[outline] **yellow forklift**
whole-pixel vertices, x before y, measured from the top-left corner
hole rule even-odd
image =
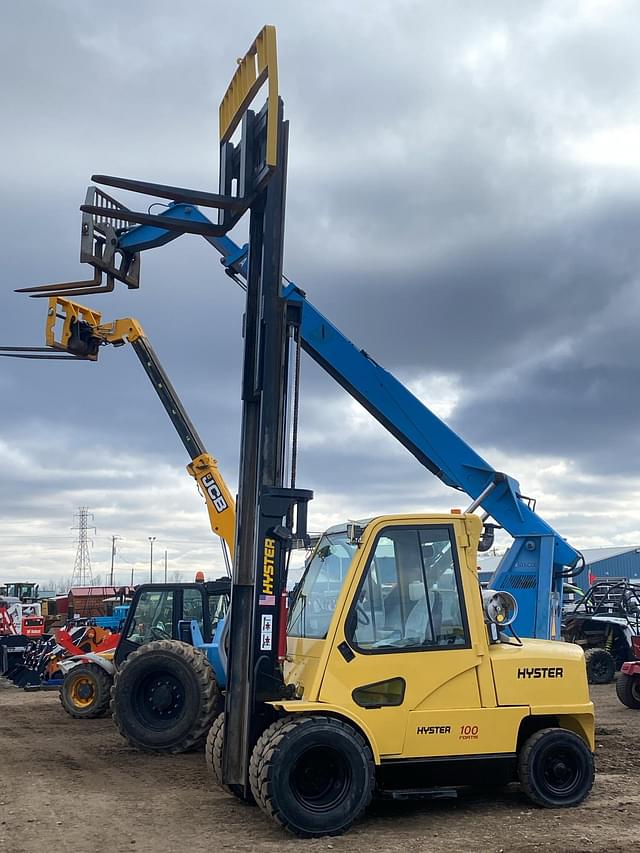
[[[561,807],[579,804],[591,790],[594,776],[594,709],[590,700],[582,650],[569,644],[519,637],[508,629],[517,617],[517,603],[509,591],[481,591],[477,576],[477,553],[492,537],[492,527],[473,512],[506,478],[495,477],[464,513],[388,515],[331,529],[319,540],[286,619],[285,597],[290,541],[306,534],[307,509],[313,493],[296,487],[296,435],[300,341],[322,367],[373,412],[380,389],[399,400],[402,391],[372,359],[349,343],[327,319],[318,319],[296,286],[281,286],[288,128],[281,100],[267,118],[263,145],[251,146],[256,162],[239,174],[238,195],[250,201],[242,397],[243,409],[236,548],[229,627],[229,659],[225,713],[211,728],[207,752],[217,780],[237,797],[252,798],[271,819],[299,836],[337,835],[345,831],[377,795],[395,798],[422,797],[479,781],[519,781],[526,795],[539,806]],[[242,113],[255,90],[255,67],[270,79],[270,99],[275,76],[275,33],[266,27],[237,69],[221,106],[221,152],[228,143],[223,116],[230,101]],[[394,403],[379,419],[408,445],[407,408]],[[429,446],[453,455],[461,446],[424,416],[424,423],[434,425]],[[274,160],[267,160],[269,131],[277,138]],[[269,180],[260,187],[250,181],[269,167]],[[245,140],[251,138],[251,122],[244,113]],[[242,137],[237,160],[244,162]]]

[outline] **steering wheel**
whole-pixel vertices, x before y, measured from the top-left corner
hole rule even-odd
[[[163,622],[159,622],[150,628],[149,633],[152,639],[154,640],[171,639],[171,635],[166,629]]]
[[[357,614],[361,622],[365,625],[369,625],[371,621],[370,617],[363,605],[358,601],[355,608]]]

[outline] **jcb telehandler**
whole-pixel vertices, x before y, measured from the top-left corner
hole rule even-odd
[[[112,656],[92,655],[65,663],[66,675],[60,690],[61,704],[70,715],[84,718],[100,716],[110,708],[119,732],[136,748],[179,753],[201,742],[221,707],[220,686],[225,681],[218,636],[229,601],[229,578],[207,583],[142,585],[137,591],[129,611],[118,646]],[[186,469],[194,477],[205,500],[212,531],[221,537],[228,574],[234,549],[235,503],[215,460],[208,453],[138,321],[127,317],[104,324],[100,313],[60,297],[50,297],[46,328],[46,346],[76,357],[96,360],[101,346],[121,346],[128,342],[136,353],[192,460]]]
[[[139,587],[129,609],[118,648],[106,653],[91,653],[73,656],[58,664],[65,677],[59,689],[62,708],[73,717],[87,719],[104,715],[110,709],[121,733],[134,747],[179,753],[202,741],[220,708],[220,686],[224,686],[223,650],[219,646],[218,636],[229,601],[230,583],[229,578],[207,583],[183,584],[152,584]],[[97,361],[101,347],[130,344],[139,359],[191,459],[186,471],[195,478],[205,502],[212,531],[220,536],[228,575],[234,550],[235,502],[213,458],[209,455],[139,322],[131,317],[104,322],[100,313],[63,297],[49,297],[44,348],[1,348],[16,357],[58,358]]]

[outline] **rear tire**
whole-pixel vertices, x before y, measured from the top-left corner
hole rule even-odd
[[[616,693],[620,701],[629,708],[637,710],[640,709],[640,675],[636,674],[629,675],[621,672],[616,682]]]
[[[523,790],[531,801],[542,807],[555,808],[575,806],[582,802],[590,792],[594,779],[594,757],[584,741],[576,734],[567,730],[556,728],[547,728],[537,732],[527,739],[522,748],[518,758],[518,777]]]
[[[372,799],[375,780],[375,772],[372,752],[364,737],[346,722],[329,716],[295,716],[284,717],[266,729],[253,751],[250,776],[254,797],[262,809],[281,826],[299,837],[335,836],[344,833],[360,816]]]
[[[616,666],[615,659],[609,652],[604,649],[598,648],[590,648],[585,651],[585,662],[588,682],[594,684],[606,684],[612,682],[615,676]]]
[[[162,640],[148,643],[130,654],[117,671],[112,690],[111,709],[113,718],[121,734],[131,745],[140,750],[156,752],[181,753],[202,745],[214,719],[220,713],[222,702],[211,665],[202,651],[178,640]]]
[[[253,798],[250,793],[249,796],[245,796],[244,789],[238,785],[227,785],[222,782],[223,735],[224,727],[224,713],[218,716],[214,721],[210,729],[205,746],[205,758],[208,766],[213,776],[220,787],[228,793],[241,800],[247,803],[253,803]]]
[[[60,688],[59,696],[61,704],[66,713],[77,719],[88,719],[100,717],[106,714],[109,708],[112,677],[104,670],[96,664],[87,663],[77,665],[66,675]]]

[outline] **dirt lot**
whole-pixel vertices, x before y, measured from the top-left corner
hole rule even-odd
[[[75,721],[62,712],[56,693],[26,693],[0,683],[0,852],[7,853],[94,851],[153,853],[236,851],[337,850],[351,853],[436,851],[485,853],[539,851],[590,851],[629,851],[640,843],[640,744],[640,713],[629,711],[616,701],[613,684],[592,689],[598,713],[598,775],[592,795],[582,807],[562,812],[532,809],[515,788],[491,792],[465,791],[454,801],[375,805],[347,836],[303,842],[281,832],[257,810],[224,795],[209,782],[202,753],[171,757],[140,754],[125,745],[109,720]]]

